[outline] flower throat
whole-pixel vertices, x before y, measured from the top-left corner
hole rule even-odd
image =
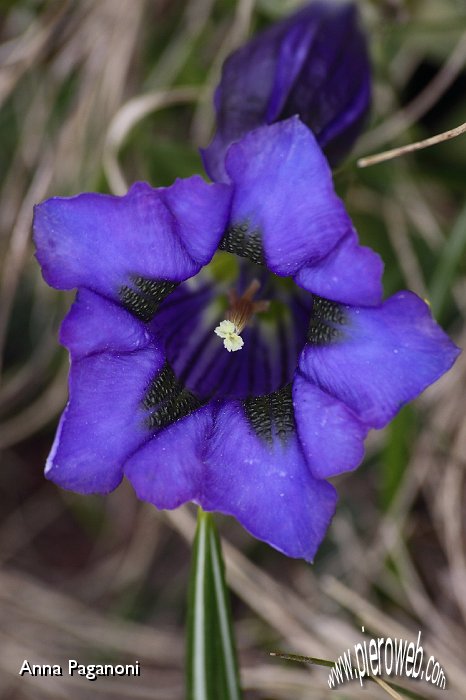
[[[255,278],[249,285],[244,293],[240,297],[235,289],[230,290],[229,295],[229,300],[230,306],[226,315],[226,319],[217,326],[214,331],[219,337],[223,339],[224,346],[230,353],[241,349],[244,344],[241,333],[252,318],[254,314],[267,311],[271,303],[267,300],[253,301],[254,297],[260,288],[260,282]]]

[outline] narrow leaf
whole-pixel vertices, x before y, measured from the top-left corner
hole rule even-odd
[[[188,614],[187,677],[187,700],[241,700],[241,695],[234,639],[231,621],[228,590],[226,586],[220,540],[217,533],[213,516],[199,509],[196,534],[193,549]]]
[[[225,700],[240,700],[241,696],[237,661],[228,591],[225,579],[224,566],[221,549],[221,545],[213,519],[211,517],[210,540],[210,552],[211,556],[213,580],[216,602],[218,633],[218,638],[221,651],[221,659],[223,671],[224,687],[224,694]]]
[[[213,584],[209,552],[209,527],[206,515],[200,508],[198,512],[197,528],[193,546],[192,563],[188,607],[187,650],[187,700],[215,700],[215,672],[214,661],[215,657],[214,638],[215,620]]]

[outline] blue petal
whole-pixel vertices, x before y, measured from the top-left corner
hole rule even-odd
[[[296,117],[288,120],[250,133],[229,149],[226,162],[227,172],[235,186],[230,221],[230,227],[248,226],[248,234],[258,232],[261,236],[267,265],[274,273],[284,276],[294,275],[303,266],[313,264],[325,257],[343,237],[352,231],[351,222],[340,199],[335,194],[331,173],[325,158],[310,131]]]
[[[356,5],[314,1],[290,17],[271,26],[228,57],[223,67],[221,81],[216,93],[217,131],[211,145],[202,153],[206,170],[213,180],[227,181],[224,165],[224,157],[229,145],[251,130],[265,124],[285,119],[297,114],[312,131],[332,164],[338,163],[348,152],[363,126],[370,103],[370,73],[366,42],[358,24]]]
[[[298,375],[293,382],[293,400],[298,436],[309,467],[316,478],[328,478],[343,472],[355,469],[362,461],[364,454],[364,442],[368,429],[345,404]]]
[[[320,4],[321,11],[325,10],[326,16],[313,41],[306,61],[300,74],[288,96],[281,114],[281,118],[298,114],[303,122],[311,128],[331,164],[336,165],[347,155],[365,123],[371,100],[371,77],[368,53],[365,38],[359,27],[357,8],[355,4],[343,4],[339,6],[329,2]],[[318,8],[317,4],[309,6]]]
[[[206,467],[205,458],[208,452],[208,442],[213,426],[211,406],[206,406],[176,422],[158,433],[139,449],[128,461],[125,467],[125,474],[133,486],[140,499],[151,503],[161,509],[173,509],[189,501],[199,502],[203,487],[204,474]]]
[[[69,382],[69,402],[62,416],[46,468],[47,477],[64,488],[85,494],[110,492],[120,483],[123,473],[123,466],[127,457],[151,435],[147,426],[147,415],[143,409],[142,400],[153,376],[162,365],[163,356],[155,347],[140,350],[124,353],[105,352],[91,355],[72,361]]]
[[[209,185],[197,176],[184,180],[178,180],[169,188],[154,189],[144,183],[136,183],[124,197],[96,194],[84,194],[70,198],[52,198],[35,207],[34,236],[38,257],[47,283],[59,289],[85,287],[113,299],[119,299],[120,287],[135,276],[156,280],[180,281],[194,275],[210,260],[216,249],[225,227],[230,197],[229,189],[223,185]]]
[[[381,303],[383,292],[382,282],[383,264],[378,254],[370,249],[359,245],[356,232],[352,229],[330,252],[327,256],[317,263],[301,268],[295,277],[295,282],[306,290],[325,298],[351,305],[375,305]]]
[[[207,510],[217,510],[232,515],[252,534],[287,555],[312,561],[333,516],[337,498],[334,488],[328,482],[313,479],[295,434],[289,434],[287,441],[283,442],[276,436],[270,445],[258,437],[245,417],[242,405],[238,402],[229,402],[223,406],[216,418],[216,429],[211,440],[209,455],[210,470],[204,484],[201,505]]]
[[[82,289],[78,293],[76,299],[70,311],[62,324],[60,332],[60,342],[70,350],[74,359],[92,353],[107,351],[116,353],[133,351],[142,349],[150,343],[150,337],[145,325],[135,318],[127,311],[113,302],[86,289]]]
[[[259,438],[246,418],[242,403],[238,401],[230,401],[215,409],[209,406],[180,421],[152,439],[128,461],[126,475],[134,486],[139,497],[161,508],[174,508],[188,500],[193,500],[207,510],[213,510],[234,516],[252,535],[264,541],[289,556],[312,560],[328,526],[335,509],[336,493],[331,485],[312,476],[295,434],[284,444],[277,438],[270,445]]]
[[[299,366],[304,375],[323,390],[345,403],[367,426],[381,428],[392,419],[402,405],[418,396],[422,391],[445,373],[452,365],[459,353],[459,349],[453,344],[432,318],[428,306],[412,292],[400,292],[386,301],[381,307],[369,308],[343,307],[344,324],[335,325],[336,338],[327,344],[307,345],[301,355]]]
[[[267,113],[272,92],[274,88],[277,54],[282,38],[283,28],[280,24],[271,26],[262,36],[263,41],[253,40],[229,56],[223,65],[221,82],[216,90],[214,100],[217,117],[217,131],[211,144],[207,149],[201,149],[205,170],[213,181],[228,182],[224,159],[229,146],[250,131],[268,123]],[[297,49],[294,68],[300,69],[303,58],[302,52]],[[295,70],[288,65],[289,72],[283,71],[284,79],[288,76],[295,79]],[[278,102],[278,95],[273,98],[273,102]],[[291,36],[296,37],[294,28]]]
[[[268,43],[267,47],[273,51],[273,79],[272,88],[268,99],[265,117],[265,123],[269,124],[279,120],[288,98],[295,82],[299,82],[300,72],[308,68],[307,61],[310,48],[320,28],[318,17],[313,17],[314,21],[310,21],[309,11],[308,13],[300,13],[301,21],[288,20],[288,30],[284,32],[279,23],[275,28],[275,34],[276,40]],[[263,42],[255,42],[265,50],[267,45]],[[297,110],[288,116],[299,114]],[[250,70],[249,81],[252,77]],[[262,125],[259,121],[257,126]]]

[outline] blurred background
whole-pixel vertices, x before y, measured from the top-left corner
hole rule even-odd
[[[182,700],[183,686],[185,601],[195,514],[191,506],[166,514],[138,502],[128,483],[106,498],[75,496],[43,480],[43,467],[67,393],[68,358],[57,342],[57,329],[73,297],[47,288],[34,261],[30,230],[33,204],[49,196],[96,190],[121,194],[135,178],[161,185],[202,170],[197,147],[208,143],[213,125],[211,98],[224,57],[254,32],[298,6],[298,2],[270,0],[0,0],[0,361],[3,369],[0,390],[0,699],[4,700],[101,697]],[[390,697],[373,683],[363,691],[355,681],[329,692],[326,669],[269,658],[269,651],[281,650],[333,660],[365,634],[415,639],[421,629],[424,648],[441,662],[448,680],[447,692],[416,683],[417,698],[466,698],[466,556],[465,552],[466,362],[464,355],[444,378],[400,414],[387,429],[369,435],[366,461],[358,471],[335,480],[341,497],[336,517],[313,566],[289,559],[249,536],[231,518],[217,518],[224,538],[245,700],[300,700],[315,698]],[[423,138],[466,122],[466,7],[463,0],[363,0],[358,3],[370,39],[375,81],[373,114],[354,154],[336,173],[336,182],[364,243],[378,250],[386,262],[386,294],[408,287],[430,301],[435,316],[461,347],[466,339],[466,136],[387,163],[360,170],[355,158]],[[70,657],[85,663],[142,663],[142,678],[98,679],[18,677],[21,662],[66,664]]]

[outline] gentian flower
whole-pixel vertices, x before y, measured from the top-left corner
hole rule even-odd
[[[233,515],[254,535],[288,555],[312,560],[334,512],[337,493],[327,478],[357,467],[363,456],[363,441],[369,429],[383,427],[406,401],[410,401],[451,366],[459,351],[432,319],[428,306],[411,292],[402,292],[382,303],[381,262],[376,254],[360,245],[348,215],[334,191],[330,169],[312,133],[296,117],[249,133],[229,149],[225,162],[230,184],[206,184],[198,175],[159,189],[137,182],[124,197],[96,194],[50,199],[36,207],[34,229],[37,256],[47,283],[58,289],[78,288],[77,297],[61,328],[61,340],[71,354],[69,396],[46,467],[47,477],[63,487],[82,493],[105,493],[115,488],[126,474],[140,498],[168,510],[190,500],[205,508]]]
[[[221,80],[215,94],[217,131],[211,144],[202,154],[206,171],[214,181],[228,181],[224,165],[224,156],[229,145],[252,129],[297,115],[313,132],[331,164],[335,165],[346,156],[362,128],[370,105],[371,83],[368,55],[365,38],[359,27],[356,5],[327,1],[310,3],[290,17],[272,25],[229,56],[223,66]]]

